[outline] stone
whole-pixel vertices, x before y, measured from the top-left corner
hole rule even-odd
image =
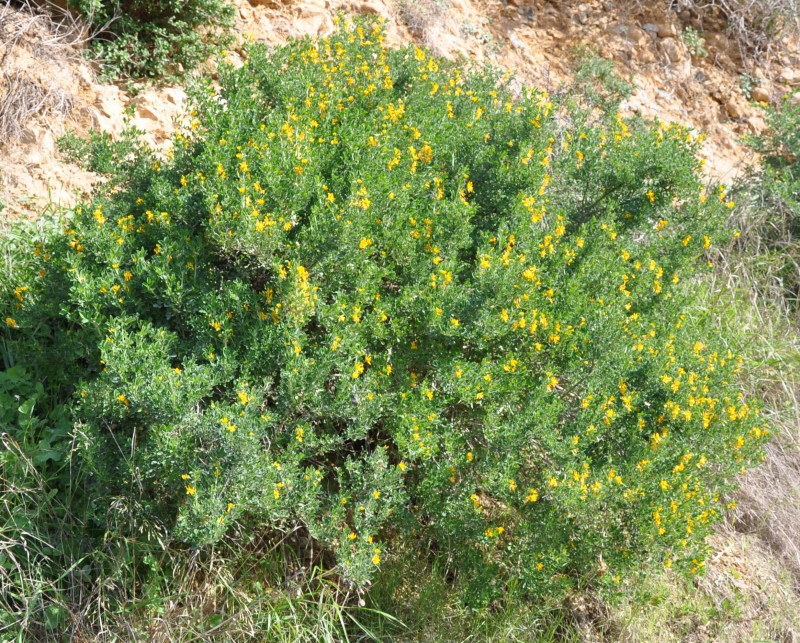
[[[512,30],[508,36],[509,41],[512,46],[518,49],[524,49],[527,47],[526,43],[519,38]]]
[[[756,86],[752,89],[751,94],[751,100],[758,102],[769,103],[770,99],[770,95],[768,90],[763,87]]]
[[[391,19],[391,15],[387,8],[382,4],[378,2],[362,2],[359,7],[359,11],[360,13],[377,15],[382,17],[387,20]]]
[[[164,87],[161,91],[168,102],[180,109],[186,103],[187,96],[184,90],[179,87]]]
[[[675,27],[671,24],[667,23],[661,23],[656,26],[656,33],[659,38],[671,38],[676,36],[677,34]]]
[[[766,126],[764,119],[757,116],[751,116],[746,119],[746,122],[751,132],[755,134],[761,134],[764,130]]]
[[[118,87],[111,85],[99,85],[94,87],[96,94],[95,105],[98,109],[101,115],[113,121],[121,121],[124,114],[124,104],[122,98],[122,94]]]
[[[736,120],[740,119],[742,116],[742,110],[738,103],[732,99],[728,99],[724,105],[725,111],[729,118]]]
[[[793,69],[787,67],[781,71],[780,79],[783,83],[791,85],[794,84],[797,78],[797,75]]]
[[[628,35],[628,26],[624,24],[619,23],[611,25],[609,30],[614,33],[622,37],[627,39]]]
[[[675,38],[668,37],[663,39],[661,42],[661,49],[671,63],[679,63],[683,58],[683,52],[679,44]]]
[[[730,42],[726,35],[719,33],[713,33],[709,34],[704,34],[705,44],[704,42],[704,47],[713,53],[718,52],[727,52],[730,46]]]
[[[800,92],[797,92],[792,95],[790,99],[790,104],[794,107],[800,107]]]
[[[644,64],[651,64],[655,62],[655,56],[653,52],[650,48],[644,48],[639,51],[638,57],[640,61]]]
[[[635,25],[628,28],[627,39],[632,43],[639,47],[644,47],[648,46],[650,42],[650,38],[644,30]]]

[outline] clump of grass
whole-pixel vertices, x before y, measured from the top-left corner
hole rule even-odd
[[[394,0],[395,9],[400,20],[414,36],[427,46],[434,46],[436,36],[442,27],[451,8],[451,0]]]
[[[71,109],[75,99],[71,93],[38,69],[18,67],[18,52],[26,48],[35,58],[48,64],[52,61],[65,62],[77,56],[77,47],[84,39],[83,25],[67,12],[47,12],[28,1],[16,5],[6,1],[0,7],[0,145],[7,145],[14,142],[32,117],[53,113],[65,116]]]

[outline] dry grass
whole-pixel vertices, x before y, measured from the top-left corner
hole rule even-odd
[[[767,446],[765,462],[742,478],[741,488],[736,497],[738,507],[730,517],[728,529],[758,537],[793,576],[795,589],[800,597],[800,330],[785,313],[795,309],[778,295],[778,284],[761,270],[753,272],[753,259],[747,257],[737,260],[735,256],[728,259],[719,278],[719,285],[729,292],[747,293],[748,300],[734,302],[724,323],[734,326],[750,340],[745,352],[749,356],[746,377],[750,393],[764,400],[764,417],[774,434],[774,440]]]
[[[400,22],[406,26],[414,37],[421,41],[426,47],[434,47],[436,43],[436,36],[442,29],[451,8],[449,0],[395,0],[395,9]]]
[[[32,117],[54,113],[64,116],[70,111],[74,102],[72,94],[57,83],[58,74],[43,73],[80,56],[79,48],[86,40],[85,27],[68,12],[53,7],[50,12],[45,12],[30,1],[16,2],[5,0],[0,7],[0,143],[7,145],[16,140]]]
[[[725,18],[729,32],[734,37],[740,48],[744,60],[755,59],[768,54],[784,35],[800,36],[800,0],[670,0],[670,6],[677,9],[687,8],[696,11],[701,17],[717,14]]]

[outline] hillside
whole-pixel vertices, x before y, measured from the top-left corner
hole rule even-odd
[[[332,17],[339,11],[379,15],[387,21],[388,43],[420,42],[446,58],[463,57],[514,71],[520,82],[558,92],[573,76],[582,48],[614,62],[619,74],[633,78],[634,93],[622,106],[623,113],[685,124],[709,135],[702,151],[709,177],[731,181],[753,159],[739,139],[764,130],[762,111],[752,101],[772,102],[800,84],[800,60],[795,43],[788,38],[755,58],[742,55],[741,44],[725,33],[724,19],[686,10],[677,13],[667,10],[663,2],[616,3],[612,2],[472,2],[468,0],[414,2],[326,0],[308,0],[297,2],[235,0],[237,42],[259,41],[274,45],[291,37],[327,35],[333,29]],[[57,160],[55,140],[69,129],[85,134],[91,127],[117,135],[126,109],[133,108],[132,124],[146,131],[155,145],[163,144],[173,130],[173,119],[180,111],[186,94],[178,87],[145,88],[134,95],[119,86],[99,83],[92,67],[79,53],[87,34],[69,16],[57,13],[54,19],[20,10],[7,3],[0,16],[1,59],[6,80],[4,106],[0,119],[5,143],[0,174],[0,196],[9,206],[9,211],[34,212],[46,202],[71,203],[75,192],[87,192],[92,177]],[[704,35],[694,56],[680,36],[688,28]],[[230,53],[241,57],[240,46]]]
[[[234,42],[222,56],[236,68],[248,63],[245,45],[259,42],[275,48],[299,37],[324,38],[334,33],[337,14],[377,16],[385,21],[386,42],[391,49],[413,42],[436,55],[469,66],[475,63],[513,71],[512,91],[520,96],[527,85],[562,97],[580,80],[580,67],[605,58],[632,86],[631,95],[620,104],[620,114],[684,125],[690,133],[706,135],[699,152],[708,185],[730,184],[748,175],[760,159],[744,139],[767,132],[766,106],[778,106],[787,94],[800,105],[800,45],[791,30],[768,44],[735,32],[721,10],[700,10],[692,2],[568,0],[231,0],[236,9]],[[783,316],[771,316],[769,301],[750,306],[747,295],[756,288],[721,256],[722,268],[702,294],[722,334],[735,327],[740,334],[730,344],[748,354],[745,389],[766,400],[765,414],[778,438],[768,445],[764,464],[743,476],[727,517],[708,539],[713,549],[703,574],[687,585],[667,573],[642,590],[636,599],[608,605],[592,593],[572,595],[567,602],[569,631],[580,640],[795,641],[800,637],[800,485],[800,375],[794,355],[799,342],[797,328]],[[101,81],[98,67],[82,56],[90,35],[76,17],[52,5],[49,14],[27,3],[7,2],[0,10],[0,200],[4,221],[36,219],[44,212],[86,201],[106,179],[67,161],[58,148],[58,138],[71,131],[84,138],[93,129],[118,138],[128,123],[144,131],[144,139],[163,160],[170,156],[188,97],[180,83],[110,83]],[[155,640],[171,640],[173,623],[166,619],[150,631]],[[219,64],[212,58],[193,74],[220,79]],[[443,630],[420,628],[417,640],[436,640]],[[719,300],[731,299],[727,314],[718,313]],[[398,582],[398,600],[400,591],[415,592]],[[373,241],[364,236],[362,251]],[[409,596],[409,605],[425,597]]]

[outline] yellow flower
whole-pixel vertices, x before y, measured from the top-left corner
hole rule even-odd
[[[186,485],[185,489],[187,495],[195,495],[196,491],[196,489],[191,485]]]

